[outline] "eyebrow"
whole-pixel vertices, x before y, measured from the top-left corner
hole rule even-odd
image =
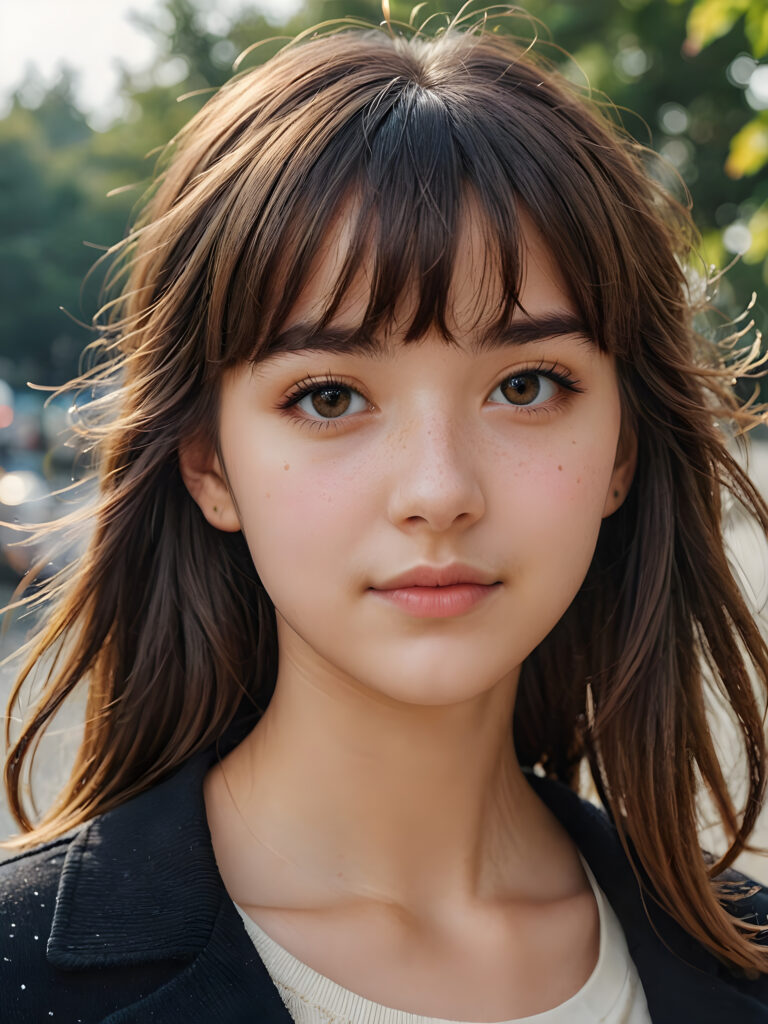
[[[579,336],[580,341],[590,344],[595,343],[585,323],[577,314],[564,310],[555,310],[551,312],[536,316],[527,315],[511,321],[506,325],[484,334],[473,341],[470,347],[475,354],[508,346],[521,345],[571,335]]]
[[[395,346],[390,342],[366,333],[357,328],[343,328],[330,326],[318,332],[314,324],[301,322],[286,328],[269,339],[260,361],[280,354],[314,352],[378,356],[390,354]],[[535,316],[528,315],[512,320],[506,325],[495,328],[473,339],[469,346],[471,353],[478,354],[510,346],[522,345],[569,335],[579,336],[583,343],[594,344],[583,320],[577,315],[567,310],[555,310],[548,313]]]

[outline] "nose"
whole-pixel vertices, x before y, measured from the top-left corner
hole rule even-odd
[[[389,519],[401,529],[427,528],[436,533],[442,533],[454,528],[464,529],[478,521],[485,513],[485,499],[480,477],[476,440],[447,416],[431,416],[418,419],[396,439],[397,454],[393,461],[389,506]]]

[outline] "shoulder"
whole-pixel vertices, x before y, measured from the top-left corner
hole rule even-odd
[[[11,1024],[38,1024],[54,1013],[56,1018],[91,1024],[136,1007],[135,1019],[192,1021],[217,1019],[215,1014],[202,1017],[191,1012],[209,988],[217,1000],[228,996],[220,966],[246,933],[219,877],[207,829],[201,784],[206,762],[197,759],[163,781],[57,839],[0,863],[0,1017]],[[222,955],[214,972],[205,956],[213,948]],[[191,970],[198,983],[197,995],[182,982]],[[138,1011],[148,999],[152,1001],[152,1011]],[[189,1013],[177,1009],[188,1004]],[[247,945],[242,960],[248,962]]]
[[[528,781],[565,827],[587,861],[621,925],[647,990],[652,989],[677,961],[694,966],[700,977],[719,978],[748,997],[757,1000],[761,1007],[768,1007],[768,973],[752,978],[725,965],[707,948],[690,935],[664,910],[657,897],[655,887],[635,855],[630,862],[611,816],[603,807],[585,799],[562,782],[528,773]],[[734,917],[766,929],[756,934],[754,941],[768,946],[768,887],[736,870],[728,869],[716,877],[712,883],[722,907]],[[711,863],[712,857],[703,851],[702,856]],[[685,990],[682,978],[680,991]]]

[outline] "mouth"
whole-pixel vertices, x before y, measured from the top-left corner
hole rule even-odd
[[[422,565],[414,567],[374,587],[378,590],[392,590],[415,587],[432,588],[446,588],[451,586],[476,584],[485,586],[494,585],[499,582],[498,578],[488,571],[466,564],[456,562],[441,566]]]
[[[501,587],[501,582],[485,571],[456,563],[443,567],[420,566],[406,572],[378,586],[370,588],[373,593],[414,617],[447,618],[464,614],[473,609]]]

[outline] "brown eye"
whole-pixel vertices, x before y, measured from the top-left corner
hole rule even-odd
[[[351,402],[350,390],[346,388],[332,387],[326,387],[312,393],[311,398],[312,407],[319,415],[328,418],[333,418],[341,415],[346,412]]]
[[[568,373],[553,366],[545,368],[525,369],[511,374],[500,382],[488,398],[490,403],[532,410],[544,405],[551,412],[558,406],[558,400],[564,398],[569,394],[574,395],[580,394],[584,391],[579,382]]]
[[[293,399],[290,404],[301,410],[305,417],[314,420],[332,420],[344,417],[348,414],[364,411],[368,406],[366,399],[354,388],[335,381],[327,381],[304,387],[297,398]]]
[[[508,402],[518,405],[527,405],[532,403],[538,398],[541,391],[541,376],[534,374],[520,374],[506,379],[500,386],[501,393]]]

